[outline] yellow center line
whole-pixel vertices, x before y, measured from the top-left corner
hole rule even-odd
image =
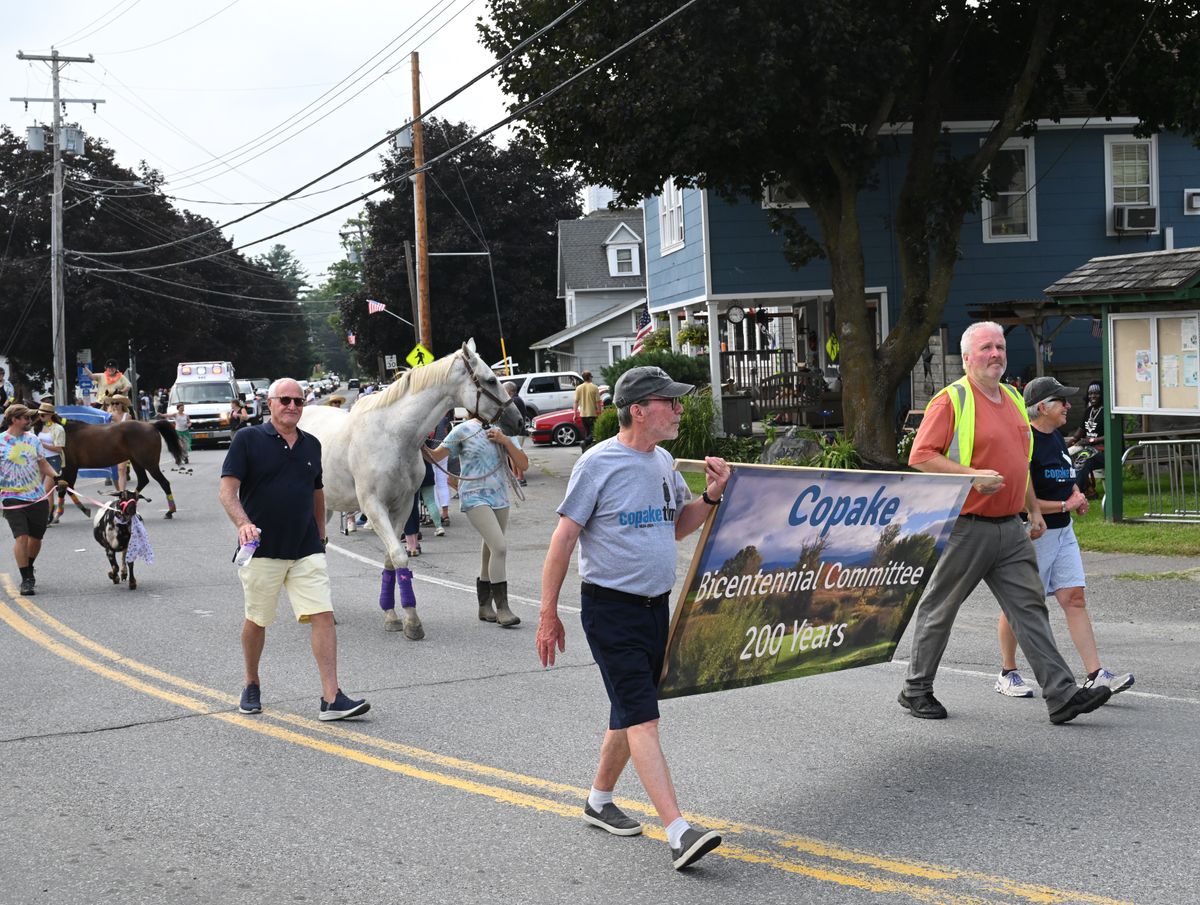
[[[578,820],[584,788],[493,767],[383,739],[356,730],[284,713],[263,714],[254,717],[214,710],[206,702],[153,685],[90,658],[40,630],[0,602],[0,617],[19,633],[57,655],[120,684],[194,712],[286,742],[370,766],[490,798],[495,801]],[[1018,897],[1038,905],[1077,902],[1087,905],[1129,905],[1118,900],[952,868],[886,858],[768,827],[688,813],[689,819],[725,833],[761,834],[788,851],[922,880],[967,882],[981,887],[981,892]],[[916,901],[952,905],[981,905],[991,899],[853,871],[835,870],[792,856],[726,843],[712,854],[828,882],[872,891],[901,894]],[[239,703],[237,698],[133,660],[82,635],[18,594],[10,575],[1,575],[6,592],[20,607],[61,636],[115,664],[230,707]],[[567,803],[400,762],[286,728],[277,723],[440,767],[570,797]],[[654,818],[654,809],[649,803],[620,798],[622,808]],[[647,824],[645,835],[665,841],[661,828]]]

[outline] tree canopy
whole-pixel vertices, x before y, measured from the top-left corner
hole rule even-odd
[[[1195,0],[1167,4],[1150,0],[1071,4],[1055,0],[818,0],[701,0],[626,52],[526,113],[528,131],[545,142],[549,164],[575,167],[587,181],[613,186],[624,204],[657,194],[665,180],[711,189],[725,198],[759,198],[765,186],[786,181],[805,197],[819,227],[812,235],[787,210],[772,213],[794,266],[820,255],[829,259],[842,359],[862,364],[842,373],[848,431],[869,463],[895,460],[894,408],[896,394],[943,314],[957,257],[963,218],[996,190],[988,169],[1005,140],[1083,103],[1099,118],[1118,113],[1141,116],[1144,130],[1176,129],[1195,133],[1200,115],[1195,99],[1200,23]],[[502,72],[501,84],[519,106],[545,93],[683,5],[679,0],[593,0],[519,54]],[[877,183],[879,159],[900,153],[899,132],[906,132],[904,172],[885,225],[896,237],[901,281],[900,316],[878,346],[865,295],[864,232],[882,227],[859,220],[858,196]],[[499,57],[572,5],[568,0],[489,0],[491,22],[479,25],[484,44]],[[993,123],[982,144],[967,151],[951,149],[943,125],[957,118]]]
[[[430,300],[434,356],[446,355],[472,336],[485,359],[499,360],[501,327],[507,352],[516,359],[525,355],[531,343],[564,326],[563,302],[556,297],[557,220],[578,218],[580,182],[566,166],[546,165],[539,142],[523,134],[502,148],[489,139],[477,142],[429,170],[426,181]],[[356,333],[356,355],[367,370],[374,370],[376,354],[406,354],[417,340],[412,328],[387,315],[368,316],[366,298],[376,299],[406,320],[413,320],[409,280],[403,254],[406,239],[415,250],[412,182],[402,176],[412,170],[411,152],[391,150],[384,158],[380,179],[397,181],[386,197],[367,206],[367,247],[363,250],[364,292],[343,297],[340,310],[343,329]],[[474,134],[468,125],[429,118],[424,127],[425,158],[429,160]],[[495,279],[495,295],[486,256],[439,256],[451,252],[489,251]]]
[[[107,257],[93,254],[143,249],[210,229],[212,222],[174,207],[162,191],[162,176],[144,165],[136,172],[117,165],[112,150],[101,140],[89,139],[86,157],[65,156],[64,245],[67,251],[64,290],[68,374],[73,373],[76,349],[90,348],[96,362],[112,357],[124,362],[129,347],[137,355],[143,388],[170,384],[178,361],[213,358],[233,361],[240,373],[307,373],[313,359],[295,292],[274,272],[236,252],[141,275],[130,270],[230,250],[231,244],[217,232],[164,249]],[[0,125],[0,221],[6,228],[0,260],[0,322],[7,325],[0,347],[19,375],[42,382],[52,374],[50,279],[50,222],[52,183],[50,155],[26,150],[23,137]]]

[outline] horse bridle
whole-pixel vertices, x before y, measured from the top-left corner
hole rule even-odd
[[[514,397],[510,396],[504,399],[500,399],[487,387],[481,381],[468,360],[464,351],[461,356],[469,376],[477,391],[475,408],[469,412],[472,416],[484,423],[497,419],[507,405],[515,405]],[[479,400],[485,396],[499,406],[495,416],[492,420],[481,417],[478,411]]]

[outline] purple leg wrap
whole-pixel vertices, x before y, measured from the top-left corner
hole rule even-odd
[[[389,569],[384,569],[381,574],[381,585],[379,599],[379,604],[382,610],[387,611],[395,609],[395,580],[396,574],[395,570]]]
[[[396,581],[399,587],[401,604],[402,608],[416,608],[416,603],[415,595],[412,585],[412,573],[410,569],[406,568],[399,568],[395,570]]]

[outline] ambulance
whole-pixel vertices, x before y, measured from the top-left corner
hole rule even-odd
[[[192,444],[231,439],[230,417],[231,401],[240,397],[232,364],[226,361],[179,362],[175,383],[170,390],[167,417],[172,418],[179,403],[183,403],[185,412],[191,420]]]

